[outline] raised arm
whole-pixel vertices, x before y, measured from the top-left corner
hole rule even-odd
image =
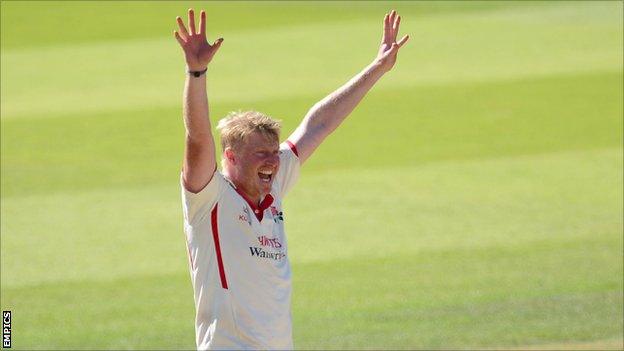
[[[203,72],[197,77],[191,73],[187,73],[183,96],[183,114],[186,131],[183,167],[183,180],[185,188],[192,192],[197,192],[204,188],[210,181],[216,169],[215,146],[209,118],[209,110],[206,87],[206,68],[221,45],[223,38],[219,39],[212,44],[207,43],[205,30],[206,26],[206,14],[202,10],[200,15],[199,32],[195,27],[194,10],[188,9],[188,31],[180,17],[176,18],[180,31],[174,31],[174,36],[184,51],[187,72]]]
[[[341,87],[314,105],[309,111],[299,126],[288,139],[295,144],[298,151],[299,158],[302,163],[306,160],[330,133],[334,131],[358,104],[365,95],[384,74],[392,69],[396,61],[398,51],[408,40],[409,36],[404,36],[398,43],[396,40],[399,29],[400,19],[395,10],[385,15],[383,23],[383,37],[377,56],[367,67]]]

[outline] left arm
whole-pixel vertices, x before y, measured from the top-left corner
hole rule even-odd
[[[328,135],[332,133],[353,110],[359,103],[365,95],[385,73],[391,70],[395,63],[398,51],[408,40],[409,36],[404,36],[397,44],[396,39],[401,18],[393,11],[384,17],[384,32],[381,45],[377,56],[373,62],[357,75],[341,87],[314,105],[309,111],[299,126],[288,139],[296,145],[301,163],[305,162]]]

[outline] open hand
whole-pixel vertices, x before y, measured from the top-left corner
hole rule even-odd
[[[378,52],[377,59],[384,67],[388,71],[393,67],[396,61],[398,50],[409,40],[409,35],[403,36],[401,40],[397,43],[396,39],[398,34],[401,17],[397,15],[396,11],[392,10],[390,13],[385,15],[383,23],[383,35],[381,44]]]
[[[174,36],[181,46],[184,52],[188,69],[192,71],[201,71],[205,69],[223,42],[223,38],[217,39],[212,45],[207,42],[205,30],[206,30],[206,16],[205,11],[201,11],[200,15],[199,32],[196,31],[195,24],[194,13],[193,9],[188,9],[188,21],[189,31],[185,26],[183,20],[179,17],[176,18],[179,28],[179,32],[174,30]]]

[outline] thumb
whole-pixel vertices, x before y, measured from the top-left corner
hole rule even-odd
[[[385,52],[385,56],[395,55],[398,52],[399,46],[397,43],[392,43],[391,48],[389,50]]]
[[[213,44],[213,45],[215,48],[215,50],[219,49],[219,48],[221,45],[224,39],[222,38],[220,38],[216,40]]]

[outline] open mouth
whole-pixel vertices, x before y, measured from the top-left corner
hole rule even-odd
[[[261,171],[257,173],[261,181],[266,183],[270,183],[273,175],[273,172],[271,171]]]

